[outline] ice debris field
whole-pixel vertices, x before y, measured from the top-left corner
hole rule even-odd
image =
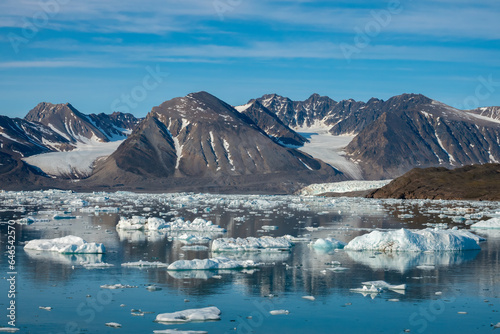
[[[141,290],[153,295],[171,289],[159,275],[186,285],[190,281],[213,282],[247,281],[280,267],[286,275],[301,275],[299,281],[311,276],[327,285],[343,276],[352,278],[343,281],[345,294],[381,298],[394,303],[403,300],[406,293],[415,288],[412,284],[439,269],[462,265],[472,260],[500,236],[500,204],[496,202],[409,200],[383,200],[341,197],[337,198],[311,197],[312,192],[303,192],[304,196],[221,195],[185,193],[177,194],[142,194],[126,192],[75,193],[70,191],[49,190],[29,192],[0,192],[1,226],[14,224],[23,236],[18,242],[30,264],[43,263],[75,271],[84,270],[95,278],[85,283],[103,291]],[[134,310],[131,315],[150,319],[155,333],[183,332],[174,328],[158,328],[153,325],[196,323],[223,319],[230,308],[205,301],[196,303],[196,308],[186,308],[155,305],[151,318],[148,312]],[[266,311],[267,316],[273,315],[287,317],[295,316],[299,310],[275,307]],[[103,326],[128,330],[131,321],[116,318],[103,322]],[[393,273],[383,280],[373,275],[358,275],[359,268]],[[301,300],[313,303],[317,298],[311,289],[299,291]],[[368,185],[335,185],[340,190],[356,191]],[[311,187],[319,191],[336,191],[332,186]],[[144,273],[153,278],[145,281],[132,279]],[[184,332],[205,332],[205,328],[198,326]],[[44,311],[57,312],[57,308],[37,305]],[[413,276],[416,269],[421,276]]]

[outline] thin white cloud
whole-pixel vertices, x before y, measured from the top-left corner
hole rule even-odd
[[[42,61],[20,61],[0,62],[0,69],[8,69],[31,68],[105,68],[110,67],[110,64],[97,63],[93,62],[82,61],[68,60],[44,60]]]

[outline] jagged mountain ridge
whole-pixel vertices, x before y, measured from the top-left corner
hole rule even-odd
[[[345,179],[346,177],[326,164],[298,151],[280,145],[272,139],[246,115],[238,112],[228,104],[205,92],[200,92],[167,101],[152,110],[145,119],[123,144],[97,168],[90,181],[99,183],[110,178],[116,183],[131,182],[139,182],[149,178],[168,179],[171,185],[179,180],[199,180],[198,187],[210,181],[227,186],[235,182],[250,183],[263,182],[258,178],[263,175],[270,181],[270,176],[276,177],[270,186],[277,187],[278,180],[285,177],[290,180],[323,179]]]
[[[349,100],[337,102],[329,98],[314,94],[305,101],[293,101],[275,94],[270,94],[251,101],[259,101],[285,123],[296,129],[303,129],[309,127],[327,127],[332,135],[356,134],[354,138],[345,150],[350,159],[362,166],[364,177],[377,179],[397,177],[414,167],[425,167],[436,166],[455,167],[471,164],[481,164],[500,161],[499,151],[498,120],[500,111],[498,107],[481,108],[469,111],[464,111],[456,109],[418,94],[403,94],[385,101],[373,98],[366,103]]]
[[[382,113],[383,101],[375,98],[370,99],[367,103],[351,99],[338,102],[326,96],[322,96],[314,94],[304,101],[292,101],[291,99],[274,94],[268,94],[249,102],[257,101],[274,113],[286,125],[293,129],[297,129],[313,127],[329,127],[332,134],[337,135],[355,134],[360,132],[364,127],[373,121]]]
[[[283,123],[275,114],[265,107],[258,101],[255,100],[246,105],[239,107],[235,107],[238,111],[248,117],[270,137],[277,141],[277,142],[285,145],[298,146],[302,146],[308,140]]]

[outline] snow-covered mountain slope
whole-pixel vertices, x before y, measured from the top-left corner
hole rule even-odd
[[[357,180],[362,179],[362,172],[360,167],[345,156],[344,148],[351,142],[354,136],[345,135],[341,136],[333,136],[328,132],[328,128],[323,127],[313,128],[301,128],[299,134],[308,139],[308,142],[298,149],[316,158],[321,160],[352,178]]]
[[[469,110],[470,113],[483,117],[500,121],[500,108],[499,106],[495,106],[493,107],[483,107],[472,110]]]
[[[139,122],[133,115],[114,112],[112,115],[100,114],[84,115],[69,104],[60,104],[40,103],[23,119],[0,116],[0,151],[5,154],[4,158],[9,165],[22,167],[26,163],[39,169],[51,176],[68,177],[85,177],[91,174],[91,168],[97,158],[108,156],[113,152]]]
[[[74,179],[85,178],[91,175],[96,161],[101,158],[105,158],[112,154],[124,140],[107,142],[99,142],[77,143],[76,148],[71,151],[53,152],[39,154],[22,159],[27,163],[38,168],[51,177],[60,177]]]

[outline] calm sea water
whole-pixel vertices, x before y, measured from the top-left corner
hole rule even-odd
[[[429,223],[468,228],[468,224],[498,213],[500,206],[498,202],[397,201],[391,200],[304,198],[292,196],[224,196],[187,194],[145,195],[127,193],[109,194],[76,194],[64,192],[0,193],[0,226],[3,255],[0,259],[0,288],[1,326],[7,326],[8,290],[7,221],[29,216],[42,220],[29,225],[16,224],[16,327],[23,333],[151,333],[155,330],[169,329],[206,331],[210,333],[401,333],[408,329],[412,333],[490,333],[493,329],[490,324],[500,322],[500,234],[493,231],[480,234],[488,239],[481,245],[481,251],[394,254],[356,253],[341,251],[322,253],[310,248],[307,242],[296,244],[290,252],[267,254],[235,254],[226,256],[241,259],[252,259],[266,264],[255,270],[214,272],[210,271],[170,272],[163,268],[122,268],[121,263],[141,260],[171,263],[176,260],[213,257],[209,251],[183,251],[184,244],[160,233],[117,232],[115,226],[121,216],[130,217],[134,215],[161,217],[168,221],[176,216],[191,220],[200,216],[227,229],[223,237],[274,236],[290,235],[314,238],[331,236],[345,242],[374,229],[427,228]],[[103,242],[107,250],[105,255],[66,255],[44,252],[26,252],[22,246],[29,240],[64,236],[70,234],[79,236],[90,242]],[[167,325],[153,322],[157,314],[214,305],[222,311],[221,321]],[[404,294],[390,291],[364,296],[350,290],[369,280],[383,280],[391,284],[408,284]],[[115,266],[105,269],[85,269],[80,261],[105,262]],[[100,289],[101,284],[130,284],[136,288],[112,290]],[[90,212],[95,206],[120,209],[117,213]],[[52,220],[56,211],[78,217],[70,220]],[[289,310],[288,315],[270,315],[269,310]],[[121,323],[121,329],[105,327],[108,322]],[[142,316],[131,315],[131,309],[147,312]],[[262,225],[278,226],[276,230],[264,231]],[[76,200],[86,201],[83,213]],[[155,291],[145,289],[151,284],[162,289]],[[339,264],[346,270],[331,270]],[[305,300],[302,296],[314,296],[315,300]],[[50,312],[38,307],[51,307]]]

